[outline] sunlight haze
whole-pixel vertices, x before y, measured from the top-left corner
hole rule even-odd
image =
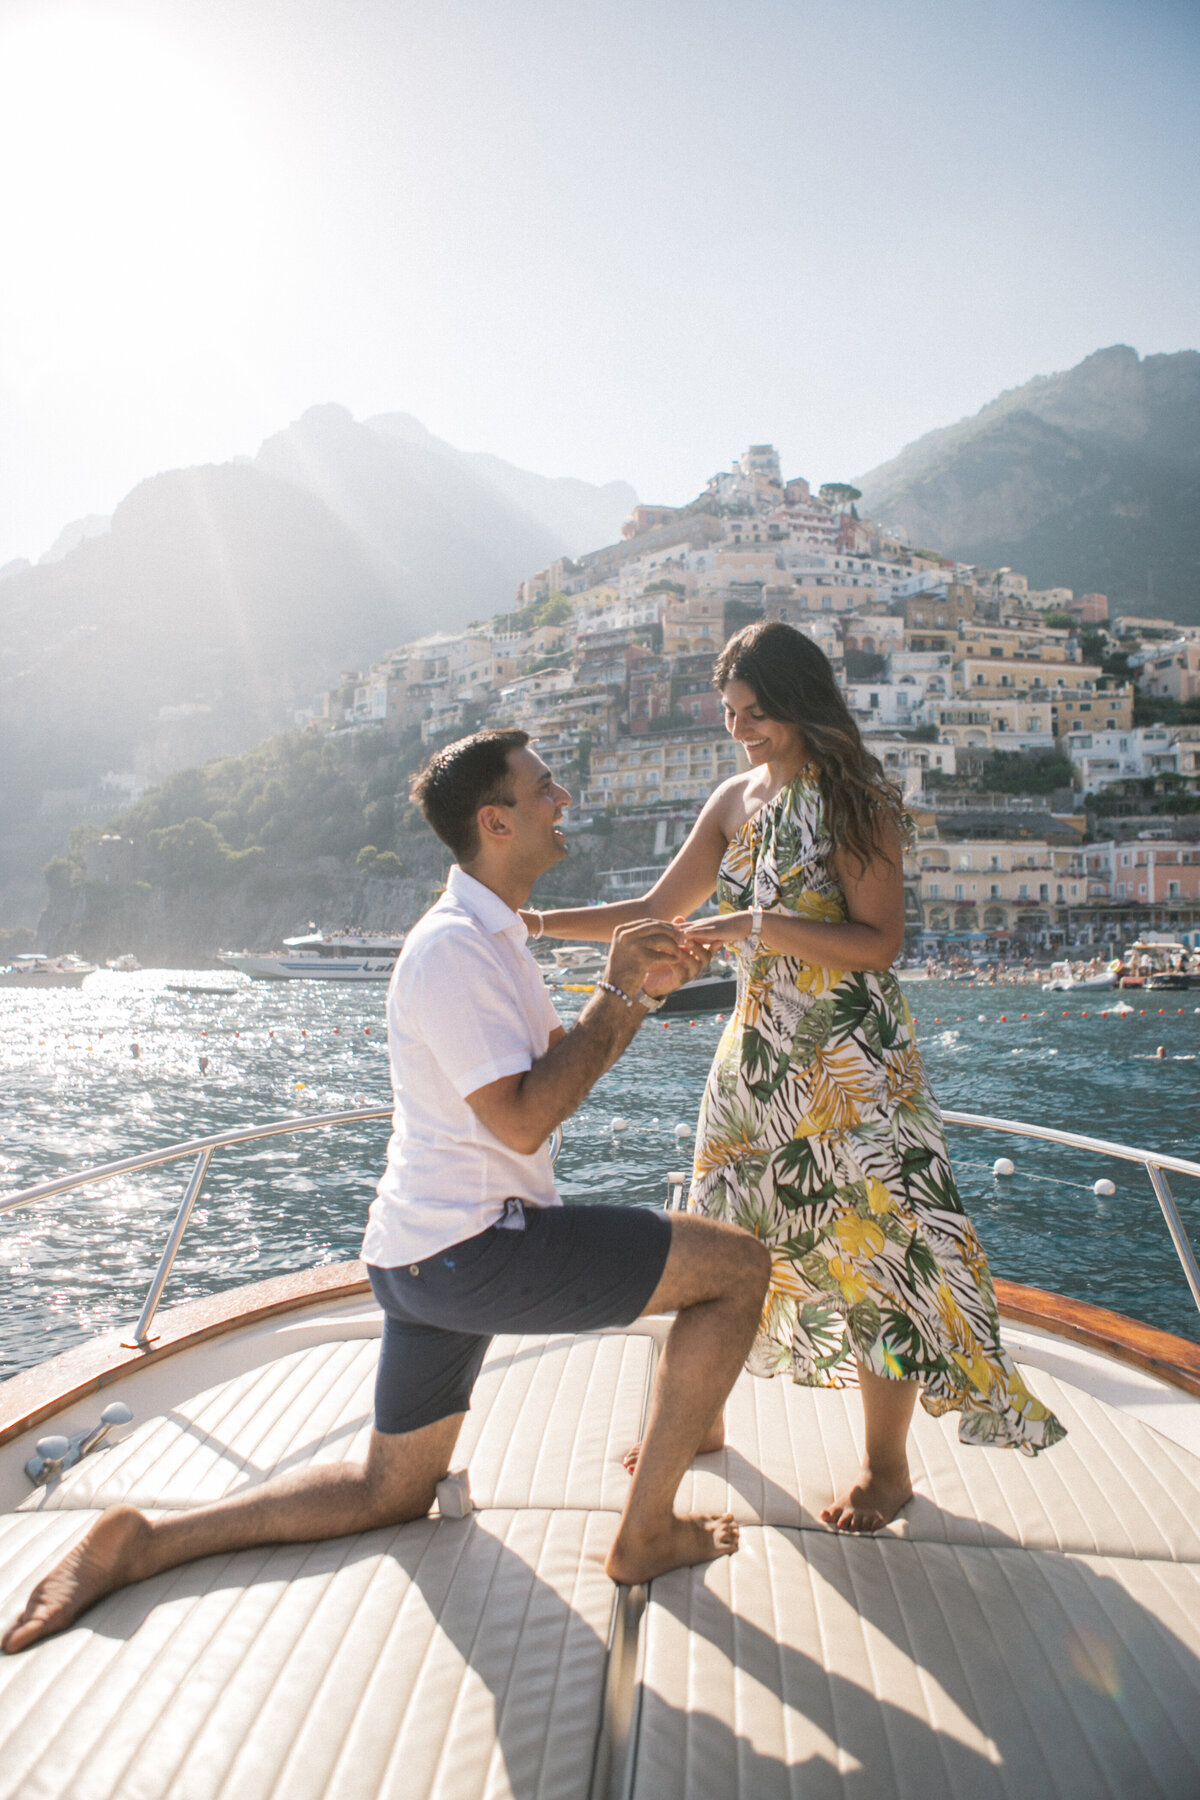
[[[136,482],[165,468],[247,454],[311,405],[337,400],[359,417],[405,410],[446,440],[549,474],[631,481],[645,501],[680,504],[751,441],[775,441],[788,471],[820,481],[861,475],[925,431],[974,411],[1001,391],[1122,341],[1144,354],[1197,347],[1197,11],[1186,3],[971,6],[940,0],[819,7],[804,0],[617,0],[595,7],[544,0],[446,0],[434,9],[388,0],[22,4],[0,7],[0,234],[7,272],[0,288],[0,560],[39,556],[71,518],[110,511]]]

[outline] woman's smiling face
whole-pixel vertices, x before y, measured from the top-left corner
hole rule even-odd
[[[726,731],[742,746],[753,768],[768,764],[802,764],[807,755],[802,733],[798,725],[769,717],[761,708],[754,690],[745,682],[734,678],[721,690]]]

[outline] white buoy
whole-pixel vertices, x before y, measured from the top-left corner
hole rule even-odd
[[[675,1125],[674,1130],[674,1134],[677,1139],[683,1139],[692,1136],[692,1127],[682,1122]]]
[[[624,1132],[627,1128],[627,1121],[619,1117],[614,1117],[611,1122],[611,1130],[615,1133]]]
[[[1006,1177],[1015,1174],[1015,1165],[1008,1157],[1001,1157],[996,1159],[993,1165],[993,1175]]]
[[[987,1022],[987,1016],[982,1014],[978,1016],[978,1022],[982,1023]]]
[[[1100,1197],[1109,1197],[1114,1195],[1116,1191],[1114,1183],[1106,1178],[1100,1178],[1093,1185],[1093,1193]]]

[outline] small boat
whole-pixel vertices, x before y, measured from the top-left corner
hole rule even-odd
[[[602,1572],[627,1483],[620,1452],[640,1437],[669,1318],[583,1335],[496,1337],[489,1348],[455,1455],[465,1469],[426,1518],[330,1541],[269,1546],[192,1563],[104,1598],[70,1629],[0,1663],[0,1800],[259,1800],[739,1800],[857,1794],[880,1800],[1133,1796],[1193,1800],[1200,1791],[1200,1344],[1028,1285],[995,1283],[1009,1349],[1069,1433],[1041,1457],[960,1445],[953,1419],[917,1414],[912,1436],[915,1495],[889,1527],[869,1538],[828,1531],[818,1517],[832,1496],[831,1464],[854,1466],[858,1397],[741,1375],[728,1401],[726,1448],[698,1458],[680,1486],[681,1509],[734,1512],[742,1530],[739,1554],[626,1589]],[[218,1499],[282,1471],[363,1456],[382,1321],[358,1262],[297,1271],[158,1312],[160,1298],[213,1155],[268,1138],[392,1117],[377,1107],[243,1128],[59,1177],[0,1200],[0,1214],[179,1158],[190,1176],[137,1325],[81,1344],[0,1384],[0,1617],[11,1618],[32,1586],[113,1503],[170,1511]],[[1166,1178],[1200,1178],[1200,1164],[1029,1124],[948,1112],[948,1124],[1054,1142],[1142,1166],[1160,1202],[1198,1306],[1200,1275]],[[675,1205],[685,1178],[667,1175]]]
[[[706,972],[680,987],[667,996],[660,1011],[662,1015],[683,1015],[696,1016],[721,1011],[732,1011],[737,999],[737,971],[722,961],[711,965]]]
[[[107,959],[105,966],[111,971],[124,973],[140,971],[142,966],[136,957],[129,953],[125,953],[112,958]]]
[[[1200,972],[1195,968],[1193,955],[1184,944],[1167,940],[1139,940],[1124,951],[1118,985],[1124,989],[1140,988],[1175,991],[1200,987]]]
[[[557,946],[549,950],[549,955],[537,958],[548,986],[552,989],[579,992],[589,991],[596,977],[602,973],[607,957],[607,947],[588,945]]]
[[[256,979],[311,979],[388,982],[406,937],[403,932],[370,932],[354,929],[325,932],[314,926],[309,933],[283,939],[283,948],[277,951],[217,951],[219,961]]]
[[[0,987],[43,988],[78,988],[88,976],[97,972],[97,965],[88,962],[71,953],[56,956],[28,953],[14,957],[9,965],[0,968]]]
[[[231,985],[207,985],[176,983],[167,983],[166,988],[169,992],[194,995],[231,997],[240,991],[238,987]]]
[[[1050,979],[1041,984],[1043,992],[1110,989],[1116,986],[1121,966],[1118,961],[1112,961],[1102,968],[1091,965],[1079,965],[1077,970],[1067,959],[1050,964]]]

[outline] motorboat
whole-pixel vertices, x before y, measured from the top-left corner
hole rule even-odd
[[[1140,939],[1125,950],[1121,959],[1121,971],[1118,984],[1121,988],[1169,989],[1174,990],[1200,987],[1200,973],[1193,968],[1193,955],[1184,944],[1164,939]]]
[[[0,1795],[7,1800],[256,1800],[267,1794],[343,1800],[722,1800],[860,1793],[874,1800],[1042,1800],[1042,1795],[1193,1800],[1200,1789],[1200,1345],[1038,1288],[996,1283],[1009,1348],[1070,1435],[1038,1459],[960,1446],[953,1419],[917,1415],[912,1442],[916,1495],[889,1528],[870,1538],[831,1533],[819,1523],[836,1475],[857,1463],[857,1397],[741,1375],[729,1400],[725,1450],[698,1459],[679,1490],[682,1508],[733,1511],[742,1525],[739,1554],[635,1588],[615,1587],[602,1572],[627,1481],[619,1456],[640,1434],[668,1319],[576,1336],[494,1339],[454,1459],[466,1469],[423,1520],[342,1539],[213,1556],[107,1597],[67,1631],[0,1663]],[[376,1107],[247,1127],[63,1175],[0,1200],[3,1213],[173,1161],[187,1168],[186,1187],[138,1322],[59,1355],[0,1385],[0,1616],[12,1617],[32,1583],[114,1502],[161,1511],[207,1502],[285,1471],[364,1453],[381,1323],[360,1264],[319,1266],[161,1311],[159,1304],[212,1162],[272,1137],[390,1118]],[[1142,1165],[1199,1306],[1200,1276],[1167,1176],[1200,1177],[1200,1164],[1029,1124],[949,1112],[949,1124],[1060,1144]],[[682,1203],[684,1175],[674,1173],[667,1203]]]
[[[283,939],[278,951],[217,950],[217,958],[227,966],[257,979],[312,979],[350,981],[388,981],[405,940],[405,933],[350,930],[323,931],[314,927],[307,933]]]
[[[547,948],[537,955],[535,939],[535,955],[548,986],[566,992],[590,992],[597,977],[602,973],[607,957],[607,946],[587,945],[561,945]]]
[[[130,953],[124,953],[115,957],[107,959],[105,966],[111,971],[121,973],[140,972],[142,966],[136,957]]]
[[[705,972],[671,992],[665,999],[661,1012],[663,1016],[681,1014],[691,1016],[698,1016],[720,1011],[732,1012],[736,1003],[738,979],[736,968],[724,958],[713,960]]]
[[[1096,965],[1081,964],[1073,965],[1068,959],[1051,963],[1049,972],[1050,978],[1041,984],[1043,992],[1111,989],[1117,985],[1121,967],[1120,961],[1114,960],[1099,969]]]
[[[709,965],[705,972],[670,993],[659,1010],[662,1015],[686,1015],[695,1017],[720,1011],[732,1011],[737,998],[737,974],[733,967],[723,960]],[[577,960],[559,960],[547,974],[548,986],[566,993],[591,993],[607,959],[607,949],[600,951],[587,950],[579,955]],[[562,952],[554,951],[556,959],[562,957]]]
[[[36,953],[26,953],[13,957],[9,964],[0,968],[0,987],[41,988],[64,988],[79,987],[87,977],[97,971],[97,966],[71,953],[53,956]]]

